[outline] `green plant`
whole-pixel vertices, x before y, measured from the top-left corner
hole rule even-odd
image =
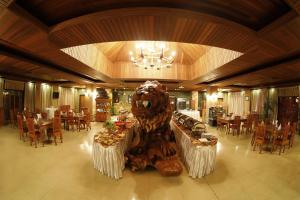
[[[116,127],[113,121],[111,120],[106,120],[104,124],[104,127],[110,131],[115,131],[116,129]]]

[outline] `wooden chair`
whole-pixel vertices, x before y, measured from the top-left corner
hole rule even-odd
[[[243,131],[246,135],[247,134],[252,132],[252,126],[253,122],[252,119],[252,115],[248,115],[246,122],[245,121],[242,125],[242,133]]]
[[[74,125],[75,127],[78,123],[77,124],[74,118],[74,113],[69,111],[67,114],[66,123],[67,128],[69,131],[71,126],[72,127],[72,131],[74,131]]]
[[[60,117],[61,111],[59,110],[55,110],[54,113],[54,117]]]
[[[291,127],[290,129],[289,142],[289,147],[292,147],[293,146],[294,140],[297,130],[297,122],[294,122]]]
[[[39,130],[36,130],[34,124],[34,119],[32,118],[27,118],[27,125],[30,141],[30,145],[32,146],[33,141],[35,144],[35,148],[37,148],[37,142],[38,142],[42,139],[43,139],[42,135]],[[42,141],[43,145],[44,147],[44,144]]]
[[[238,136],[240,132],[241,121],[241,117],[239,116],[235,116],[234,119],[233,123],[230,123],[229,126],[229,133],[231,129],[232,131],[233,136],[235,131],[237,134]]]
[[[71,108],[70,105],[61,105],[60,107],[60,111],[64,113],[65,113],[69,112]]]
[[[260,147],[260,153],[261,153],[263,145],[267,143],[265,136],[266,132],[266,128],[264,123],[263,122],[257,126],[255,132],[254,144],[253,151],[255,151],[256,146],[259,145]]]
[[[19,114],[18,113],[17,118],[18,126],[20,138],[22,140],[25,142],[25,138],[27,135],[28,129],[23,126],[23,116]]]
[[[91,114],[90,113],[86,113],[83,118],[80,122],[80,127],[81,125],[88,130],[90,129],[91,131]]]
[[[85,115],[89,113],[89,112],[87,107],[81,107],[80,110],[81,113],[82,111]]]
[[[220,130],[218,129],[222,130],[226,129],[227,125],[228,124],[221,121],[222,116],[218,115],[217,118],[217,130]]]
[[[48,114],[45,112],[41,112],[42,119],[46,120],[48,118]]]
[[[288,146],[288,148],[290,143],[289,136],[290,128],[291,128],[289,123],[287,123],[284,127],[282,131],[280,132],[279,133],[273,140],[272,151],[273,152],[274,148],[276,151],[277,147],[279,147],[279,155],[285,151],[285,147]]]
[[[62,144],[63,142],[63,135],[61,129],[61,121],[60,117],[54,117],[53,121],[52,136],[53,136],[55,145],[57,145],[57,137],[59,137],[61,141]]]

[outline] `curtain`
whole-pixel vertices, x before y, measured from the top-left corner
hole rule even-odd
[[[235,115],[243,116],[244,114],[244,96],[243,92],[231,92],[233,93],[228,93],[228,100],[227,98],[228,104],[228,113],[233,113]]]
[[[299,90],[298,86],[294,86],[296,87],[288,87],[282,88],[278,88],[278,96],[299,96]]]
[[[274,88],[270,88],[272,89],[269,89],[269,93],[267,94],[269,94],[268,99],[269,106],[270,108],[268,112],[268,118],[272,120],[272,121],[277,119],[278,109],[278,90]]]
[[[264,113],[264,105],[267,99],[268,93],[267,89],[258,89],[256,90],[252,90],[251,93],[251,112],[255,112],[261,115]]]
[[[51,106],[52,104],[52,86],[43,83],[42,85],[41,83],[41,109],[42,111],[46,111],[46,108]]]
[[[24,99],[24,105],[28,111],[33,112],[34,112],[35,108],[35,84],[30,82],[29,82],[25,84]]]
[[[78,106],[75,105],[75,102],[77,102],[75,98],[79,98],[77,92],[75,94],[75,90],[77,90],[73,88],[69,88],[59,87],[59,106],[62,105],[70,105],[70,106],[72,110],[77,108]]]

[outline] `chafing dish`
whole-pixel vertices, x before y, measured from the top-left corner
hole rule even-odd
[[[190,117],[186,115],[181,115],[183,116],[179,117],[178,122],[180,125],[184,125],[186,119]]]
[[[175,121],[178,123],[180,117],[184,116],[183,115],[182,113],[176,113],[174,116]]]
[[[201,137],[202,133],[205,133],[206,131],[206,127],[204,123],[200,123],[200,122],[198,123],[194,126],[193,127],[191,132],[191,136],[196,139],[202,138]]]
[[[196,125],[200,123],[199,121],[193,118],[190,117],[186,119],[184,123],[184,127],[187,129],[192,130],[192,128]]]

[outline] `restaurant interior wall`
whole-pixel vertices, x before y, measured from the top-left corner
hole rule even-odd
[[[129,112],[131,112],[131,104],[130,100],[134,90],[125,89],[127,90],[121,89],[115,89],[114,92],[113,91],[115,97],[111,97],[113,98],[111,99],[118,98],[118,102],[113,102],[113,108],[112,106],[113,114],[115,115],[119,114],[120,110],[126,110]],[[174,96],[177,98],[181,98],[186,99],[189,103],[192,99],[192,92],[186,91],[168,91],[169,95],[170,96]],[[188,108],[189,110],[190,106],[188,103]],[[197,101],[198,103],[198,100]]]
[[[277,120],[278,110],[278,98],[281,97],[299,97],[300,91],[300,87],[298,84],[297,86],[285,87],[271,88],[267,88],[255,89],[251,91],[251,112],[257,112],[259,115],[261,120],[268,119],[273,120]],[[299,127],[300,123],[300,112],[298,112],[298,127]],[[298,111],[300,110],[300,105],[298,102]],[[298,128],[298,132],[300,135],[300,129]]]

